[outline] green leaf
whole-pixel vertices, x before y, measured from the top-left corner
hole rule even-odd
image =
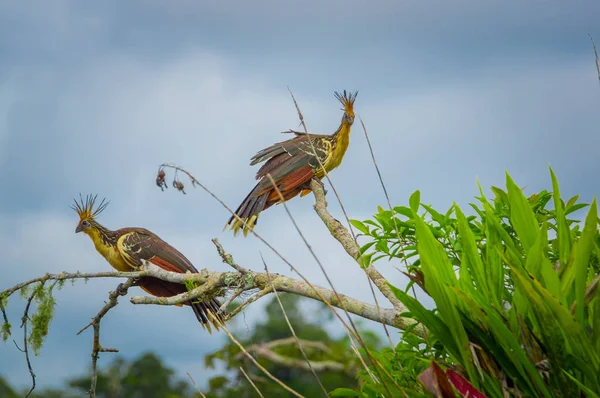
[[[420,203],[420,192],[421,191],[417,190],[409,197],[409,202],[411,210],[415,213],[414,217],[418,216],[416,214],[418,210]]]
[[[462,266],[468,267],[472,272],[471,272],[477,286],[477,290],[489,299],[493,297],[490,290],[487,285],[487,279],[485,270],[477,246],[473,232],[469,226],[468,222],[464,214],[458,205],[454,202],[455,212],[458,222],[459,237],[462,247],[462,254],[461,258]]]
[[[394,207],[394,211],[399,214],[404,216],[410,219],[412,219],[413,215],[412,210],[409,208],[405,206],[396,206],[398,207]]]
[[[444,321],[432,311],[427,309],[416,299],[387,282],[390,288],[395,295],[407,308],[411,313],[415,319],[422,323],[432,334],[436,338],[440,341],[451,354],[458,358],[460,357],[460,353],[456,344],[448,327]]]
[[[356,220],[350,220],[350,223],[361,232],[364,234],[369,234],[369,228],[364,224],[360,221]]]
[[[584,304],[586,288],[586,279],[588,271],[590,257],[594,244],[594,238],[598,233],[597,222],[598,218],[597,203],[596,198],[594,198],[587,216],[585,222],[584,228],[577,247],[577,251],[575,257],[575,285],[576,301],[577,305],[576,310],[576,318],[581,325],[584,325]]]
[[[553,189],[554,203],[556,215],[557,237],[559,244],[559,255],[560,263],[563,265],[567,264],[572,246],[572,239],[570,231],[565,215],[565,213],[561,199],[558,182],[555,174],[551,167],[550,172],[552,181]]]
[[[367,243],[360,248],[359,252],[361,255],[363,254],[371,247],[377,242],[373,241]]]
[[[587,398],[600,398],[600,396],[586,386],[580,381],[565,370],[563,370],[563,371],[567,377],[568,377],[585,393]]]
[[[365,396],[363,393],[353,390],[346,388],[336,388],[336,389],[330,392],[329,395],[333,397],[351,397],[349,396],[356,397],[360,397]]]
[[[434,237],[432,232],[427,225],[416,213],[414,218],[419,254],[427,291],[434,300],[441,317],[449,327],[460,353],[460,358],[465,366],[470,380],[476,383],[475,387],[479,387],[478,376],[472,361],[467,334],[461,322],[454,294],[449,291],[449,287],[455,286],[457,282],[454,270],[442,245]]]
[[[520,238],[526,253],[529,251],[534,244],[539,234],[539,229],[537,220],[530,204],[523,193],[520,187],[515,184],[507,171],[506,176],[506,181],[510,205],[511,218],[511,222]]]
[[[599,384],[597,376],[600,371],[600,357],[592,345],[588,335],[585,331],[583,325],[575,321],[570,312],[540,284],[537,280],[520,269],[511,266],[513,280],[515,284],[515,288],[520,290],[529,298],[531,310],[540,326],[539,331],[552,367],[555,371],[553,375],[562,380],[561,385],[565,383],[564,376],[558,370],[569,366],[576,369],[586,375],[590,382],[594,384],[594,389],[598,388]],[[571,358],[571,361],[566,361],[566,358]],[[574,357],[578,361],[573,361]]]
[[[431,216],[433,220],[437,222],[440,226],[444,226],[446,223],[446,218],[430,206],[421,203],[421,206],[426,209],[426,210]]]
[[[565,210],[565,215],[571,214],[572,213],[576,211],[586,207],[590,205],[585,203],[584,203],[580,203],[569,207]]]

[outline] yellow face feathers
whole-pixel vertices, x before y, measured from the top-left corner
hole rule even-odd
[[[350,117],[354,118],[354,112],[353,108],[358,92],[359,91],[348,92],[344,89],[343,93],[335,92],[334,95],[341,103],[345,107],[341,109]]]
[[[85,199],[80,195],[80,199],[78,202],[75,198],[73,206],[71,204],[71,208],[76,211],[80,218],[80,220],[76,229],[76,233],[83,231],[91,225],[91,221],[96,217],[108,206],[109,202],[104,199],[102,199],[98,206],[95,206],[96,202],[97,196],[87,195]]]

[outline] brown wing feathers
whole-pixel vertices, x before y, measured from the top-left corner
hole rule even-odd
[[[151,232],[143,229],[132,229],[118,230],[125,236],[122,246],[125,256],[135,261],[139,265],[142,260],[146,260],[167,271],[182,273],[189,271],[193,273],[199,272],[188,259],[176,249]],[[145,291],[155,296],[162,297],[170,297],[187,291],[185,285],[173,283],[150,277],[144,277],[137,283]],[[209,312],[223,321],[222,316],[219,312],[220,302],[216,299],[203,302],[187,302],[183,304],[191,306],[201,324],[206,327],[209,332],[211,323],[218,330],[219,324],[208,316]]]

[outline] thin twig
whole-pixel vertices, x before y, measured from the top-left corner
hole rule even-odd
[[[22,351],[25,353],[26,360],[29,372],[31,376],[32,381],[32,385],[25,397],[26,398],[33,392],[36,386],[36,376],[32,368],[30,360],[28,344],[27,327],[28,322],[29,318],[28,313],[32,302],[38,291],[36,288],[33,292],[29,297],[22,317],[22,322],[21,326],[23,329],[23,342],[24,346]],[[45,282],[41,282],[39,288],[39,289],[43,288]]]
[[[591,35],[592,34],[588,34],[592,43],[594,51],[596,64],[597,68],[599,83],[600,81],[600,61],[597,49],[594,41]]]
[[[240,266],[234,261],[232,256],[230,254],[226,253],[224,249],[220,243],[217,238],[215,238],[211,240],[216,247],[218,253],[221,257],[224,263],[228,264],[230,266],[242,274],[244,274],[248,272],[249,271]]]
[[[263,394],[260,391],[242,367],[240,367],[240,370],[245,377],[261,398],[264,398]]]
[[[200,394],[202,398],[206,398],[205,394],[201,391],[192,377],[189,372],[186,372],[187,375],[190,380],[198,393]]]
[[[225,314],[227,307],[237,298],[245,291],[243,287],[240,287],[233,292],[223,303],[220,307],[218,311],[224,314]]]
[[[230,319],[239,313],[245,308],[259,299],[265,296],[271,292],[265,287],[265,289],[261,290],[257,293],[252,296],[247,300],[231,311],[226,318],[226,319]]]
[[[118,285],[117,288],[109,293],[109,300],[93,319],[91,323],[82,329],[78,334],[79,334],[85,330],[91,325],[94,331],[92,353],[92,372],[90,388],[88,392],[90,398],[94,398],[96,395],[97,373],[97,362],[100,352],[118,352],[118,349],[110,348],[103,348],[100,342],[100,324],[102,319],[108,312],[111,309],[118,304],[118,297],[126,295],[128,288],[132,286],[135,281],[135,278],[130,278]]]
[[[385,184],[380,170],[375,157],[374,152],[367,129],[360,115],[358,117],[364,132],[364,133],[368,146],[371,156],[373,164],[375,168],[385,197],[392,215],[399,245],[402,245],[400,234],[398,227],[397,222],[395,215],[395,211],[393,207]],[[391,337],[386,325],[382,324],[390,345],[393,350],[394,346]],[[399,359],[395,350],[394,350],[396,361],[401,371],[403,371],[403,367]],[[401,247],[402,256],[404,259],[404,246]]]
[[[31,284],[38,282],[44,282],[48,280],[53,280],[58,281],[72,279],[82,279],[105,278],[127,278],[131,277],[138,278],[148,275],[143,271],[139,272],[108,272],[86,273],[79,272],[71,273],[63,272],[59,274],[50,274],[48,273],[43,276],[26,281],[13,286],[0,292],[0,297],[8,298],[15,292]]]
[[[274,294],[277,300],[282,311],[283,315],[290,330],[293,336],[296,341],[297,345],[310,369],[322,390],[325,396],[328,397],[328,393],[314,369],[303,348],[288,317],[283,305],[275,288],[271,282],[271,287]],[[271,280],[268,268],[265,260],[261,252],[260,256],[263,263],[265,271],[269,280]]]
[[[273,375],[265,368],[256,361],[256,360],[246,349],[231,333],[220,319],[219,319],[213,314],[209,312],[208,316],[212,318],[215,322],[219,323],[220,326],[225,332],[231,340],[231,341],[235,343],[254,364],[256,366],[268,377],[293,395],[300,398],[304,398],[305,397],[292,389],[284,383],[279,379]]]

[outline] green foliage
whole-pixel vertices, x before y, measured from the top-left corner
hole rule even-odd
[[[2,323],[0,327],[0,335],[2,336],[2,340],[5,341],[11,336],[11,325],[8,319],[5,311],[8,305],[8,298],[6,294],[0,294],[0,311],[2,314]]]
[[[600,396],[600,295],[591,281],[598,278],[600,239],[596,198],[590,204],[578,203],[578,195],[563,202],[555,174],[551,169],[552,193],[545,190],[527,197],[510,176],[506,174],[506,189],[491,187],[495,198],[488,200],[481,189],[477,202],[470,205],[474,215],[466,215],[456,203],[444,214],[423,203],[417,190],[409,199],[410,207],[399,206],[389,211],[379,207],[373,219],[352,223],[369,240],[361,249],[361,255],[373,262],[386,258],[391,261],[401,261],[408,270],[412,280],[405,292],[392,286],[393,291],[409,310],[408,316],[422,323],[430,332],[427,340],[406,332],[396,349],[379,353],[395,360],[384,362],[397,383],[411,391],[423,392],[424,388],[416,379],[433,359],[445,369],[453,369],[463,375],[471,385],[490,397],[501,397],[505,394],[548,397]],[[435,310],[427,309],[407,292],[415,282],[435,301]],[[377,385],[365,372],[361,374],[361,396],[376,397]],[[570,218],[573,213],[589,206],[584,223]]]
[[[174,371],[165,365],[159,357],[152,353],[145,353],[130,361],[127,361],[117,355],[108,366],[98,371],[96,397],[101,398],[197,398],[201,395],[185,380],[174,378]],[[40,390],[36,389],[30,397],[35,398],[71,398],[87,396],[91,381],[89,375],[68,380],[64,389],[52,388]],[[15,391],[0,377],[0,396],[9,398],[25,395],[13,393],[13,396],[7,392]]]
[[[17,393],[9,384],[4,377],[0,376],[0,397],[7,398],[17,398],[21,396],[17,394]]]
[[[30,316],[31,331],[28,337],[28,342],[33,350],[35,355],[39,355],[40,350],[43,344],[44,340],[48,333],[50,323],[54,316],[55,300],[53,296],[53,292],[54,284],[46,288],[44,287],[44,283],[40,283],[34,290],[34,300],[37,305],[36,311]]]
[[[310,361],[331,361],[346,365],[344,372],[329,370],[317,373],[327,391],[343,386],[358,386],[354,375],[361,366],[348,344],[346,335],[335,339],[323,328],[323,324],[332,318],[331,312],[322,304],[293,295],[279,293],[279,295],[288,317],[299,339],[317,343],[325,349],[305,345],[304,350]],[[266,318],[250,330],[244,325],[235,334],[240,341],[255,357],[259,363],[294,390],[307,397],[322,396],[323,392],[310,371],[294,366],[284,366],[252,351],[252,345],[267,344],[277,340],[291,338],[291,333],[276,299],[274,297],[266,307]],[[234,343],[229,342],[221,349],[207,356],[205,360],[208,367],[215,368],[219,365],[225,365],[225,373],[217,375],[210,380],[207,396],[216,397],[259,397],[238,369],[242,366],[265,397],[287,397],[291,395],[269,379],[249,361]],[[275,346],[270,349],[280,356],[294,360],[305,361],[295,342],[288,344]],[[376,334],[361,330],[361,335],[370,348],[379,349],[381,342]],[[302,301],[311,306],[311,312],[307,313],[304,306],[299,306]]]

